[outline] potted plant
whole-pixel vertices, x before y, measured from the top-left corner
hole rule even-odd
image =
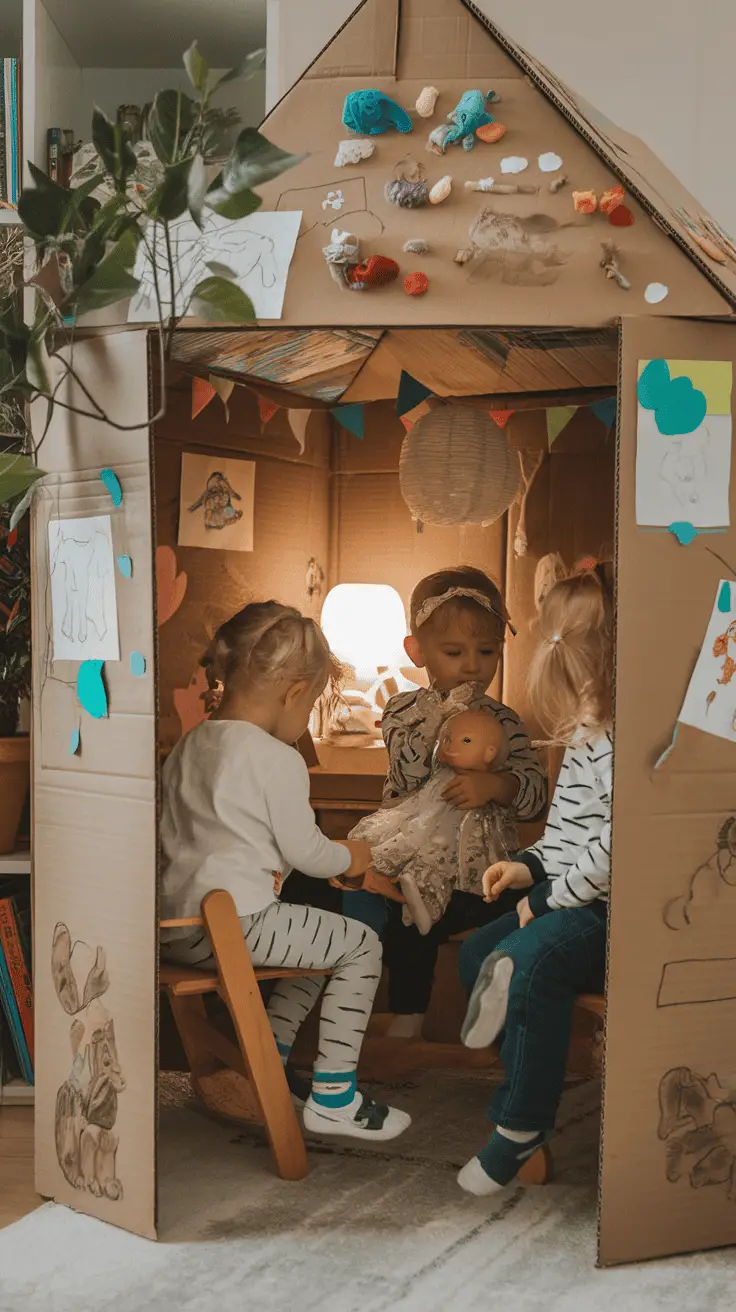
[[[30,549],[27,518],[18,528],[10,529],[10,510],[0,508],[0,799],[0,853],[5,854],[14,851],[19,824],[29,788],[30,772],[30,735],[17,732],[21,700],[31,698]]]

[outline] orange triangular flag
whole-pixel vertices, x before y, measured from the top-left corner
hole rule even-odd
[[[266,398],[259,395],[257,396],[260,417],[262,426],[266,425],[280,407]]]
[[[192,419],[196,418],[207,406],[217,393],[215,389],[208,380],[194,376],[192,383]]]
[[[503,429],[505,428],[514,412],[510,410],[499,410],[495,411],[490,411],[489,414],[499,428]]]

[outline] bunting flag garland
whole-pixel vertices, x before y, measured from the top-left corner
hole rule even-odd
[[[579,407],[575,406],[564,406],[546,409],[546,418],[549,450],[551,449],[558,436],[570,422]]]
[[[590,408],[595,416],[610,430],[615,426],[617,417],[617,397],[609,397],[595,402],[591,404]]]
[[[409,433],[416,422],[424,416],[429,413],[432,407],[429,400],[425,400],[406,413],[400,416],[400,420],[406,432]]]
[[[304,454],[306,439],[306,431],[309,420],[312,414],[311,409],[298,409],[294,408],[287,411],[287,416],[290,428],[299,446],[300,454]]]
[[[262,427],[265,427],[279,408],[274,402],[257,394],[259,413]]]
[[[228,403],[235,387],[235,381],[210,374],[208,380],[210,385],[219,396],[225,409],[226,423],[229,423],[230,416]]]
[[[510,410],[491,410],[489,413],[497,427],[504,430],[514,412]]]
[[[401,417],[411,411],[423,401],[432,395],[431,390],[415,379],[407,372],[402,370],[400,378],[396,409],[397,416]]]
[[[332,415],[336,418],[342,427],[360,439],[364,439],[365,424],[364,407],[363,403],[352,403],[334,407],[331,411]]]
[[[208,380],[195,376],[192,380],[192,397],[191,416],[193,420],[204,410],[217,393],[216,390]]]

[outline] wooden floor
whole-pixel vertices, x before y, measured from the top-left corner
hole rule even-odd
[[[35,1193],[33,1186],[33,1107],[0,1107],[0,1228],[7,1226],[41,1205],[44,1200]]]

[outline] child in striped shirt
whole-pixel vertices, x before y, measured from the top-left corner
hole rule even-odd
[[[490,868],[483,877],[484,895],[493,903],[508,889],[530,890],[514,911],[479,931],[463,944],[459,961],[460,975],[470,996],[462,1040],[471,1048],[488,1047],[503,1030],[501,1054],[506,1076],[493,1100],[490,1115],[496,1127],[488,1143],[461,1171],[457,1181],[468,1193],[488,1195],[512,1181],[525,1160],[544,1144],[553,1128],[563,1087],[575,997],[578,993],[603,991],[611,843],[613,626],[611,589],[604,566],[585,568],[566,578],[559,556],[541,561],[537,572],[541,644],[530,667],[530,698],[538,719],[549,727],[556,742],[567,746],[543,838],[529,850]]]

